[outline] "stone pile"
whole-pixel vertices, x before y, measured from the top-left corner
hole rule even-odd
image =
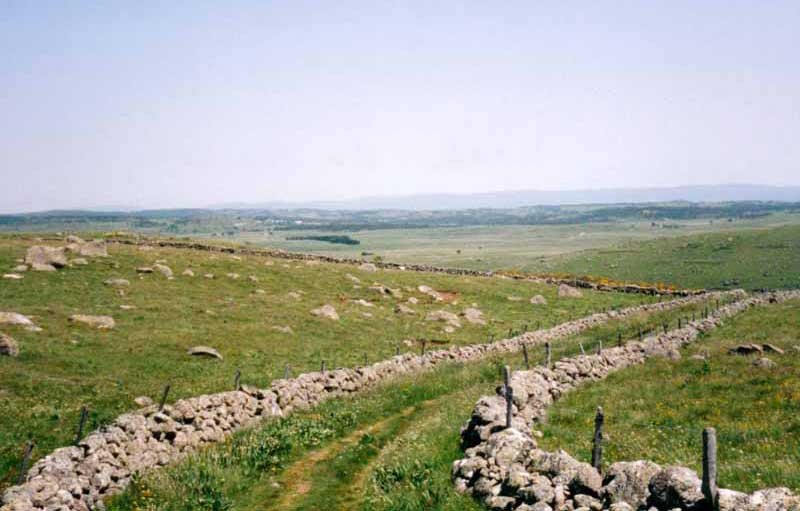
[[[605,378],[609,373],[643,362],[649,357],[668,356],[671,352],[697,340],[700,333],[716,327],[723,319],[753,306],[800,297],[800,291],[787,291],[745,298],[724,306],[713,316],[690,323],[683,328],[590,355],[583,355],[560,360],[550,369],[543,367],[514,372],[509,379],[512,399],[511,427],[506,427],[506,396],[504,387],[498,387],[496,395],[481,397],[462,433],[462,444],[466,457],[453,463],[453,475],[456,488],[481,500],[491,509],[522,511],[613,510],[620,511],[645,510],[658,511],[711,509],[701,490],[701,483],[696,473],[684,467],[661,467],[648,461],[614,463],[603,476],[589,464],[579,462],[563,451],[547,452],[538,448],[530,425],[543,419],[549,405],[580,384]],[[724,489],[719,490],[719,509],[723,511],[757,511],[800,509],[800,498],[783,487],[755,492],[750,495]]]
[[[522,345],[534,346],[572,335],[615,318],[622,318],[645,311],[659,311],[716,298],[742,298],[742,291],[688,297],[596,314],[559,325],[550,329],[531,332],[493,343],[453,347],[445,350],[431,351],[419,356],[408,353],[356,369],[339,369],[301,374],[297,378],[275,380],[267,390],[243,386],[241,390],[181,400],[161,410],[153,406],[120,416],[110,424],[90,434],[76,446],[58,449],[36,462],[28,472],[22,485],[11,487],[3,496],[1,511],[60,510],[83,510],[95,507],[106,497],[123,489],[134,474],[168,464],[205,445],[222,440],[234,431],[270,417],[284,416],[296,409],[306,409],[328,399],[353,393],[396,376],[430,368],[451,361],[474,361],[491,354],[521,350]]]

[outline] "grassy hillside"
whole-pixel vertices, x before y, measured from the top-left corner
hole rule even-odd
[[[328,402],[311,411],[267,422],[262,426],[237,434],[227,443],[213,446],[176,466],[141,479],[110,507],[117,510],[160,509],[175,511],[191,511],[204,502],[206,507],[216,509],[267,510],[437,510],[480,509],[479,504],[454,492],[450,476],[451,463],[462,456],[459,446],[459,432],[479,396],[491,393],[499,380],[502,366],[522,367],[524,357],[517,353],[468,364],[455,363],[442,366],[437,370],[397,379],[358,396]],[[678,316],[687,316],[702,306],[688,306],[681,309],[661,313],[636,315],[623,321],[613,321],[555,343],[553,349],[554,359],[579,353],[581,343],[588,350],[594,350],[602,340],[607,345],[620,331],[626,339],[635,338],[637,330],[658,327],[665,321],[675,324]],[[530,352],[530,363],[544,363],[544,351],[540,348]]]
[[[594,414],[597,406],[604,407],[607,439],[604,458],[607,464],[620,460],[649,459],[661,464],[678,464],[701,470],[701,430],[709,425],[717,428],[720,486],[746,491],[775,486],[786,486],[800,491],[800,386],[800,353],[794,347],[800,344],[800,302],[790,303],[754,309],[732,319],[699,342],[684,349],[682,360],[652,359],[643,365],[614,374],[602,382],[584,387],[569,394],[550,409],[541,444],[548,449],[562,448],[585,461],[589,461]],[[768,354],[778,366],[770,370],[752,366],[754,358],[727,354],[728,349],[739,343],[772,343],[787,351],[784,355]],[[691,355],[706,352],[710,353],[708,361],[690,359]]]
[[[35,333],[18,327],[1,326],[0,330],[18,340],[21,352],[18,358],[0,357],[0,485],[9,483],[10,474],[17,465],[23,444],[30,438],[36,441],[35,457],[72,441],[82,405],[90,408],[89,430],[134,407],[133,399],[142,394],[158,400],[165,384],[172,384],[171,399],[232,388],[235,370],[242,371],[242,382],[266,387],[272,379],[283,376],[286,363],[294,373],[318,369],[323,358],[331,366],[354,366],[392,356],[398,347],[403,351],[419,350],[419,345],[405,345],[404,339],[429,339],[428,347],[480,342],[507,335],[509,329],[550,325],[606,307],[640,303],[642,296],[587,292],[582,299],[557,298],[555,287],[495,278],[470,278],[397,271],[369,273],[353,266],[305,263],[258,257],[238,257],[181,249],[157,249],[145,251],[135,247],[111,245],[109,258],[92,259],[87,266],[68,267],[55,273],[27,272],[22,280],[0,279],[0,310],[28,314],[43,330]],[[425,321],[425,313],[442,309],[457,313],[473,305],[482,309],[488,324],[474,325],[461,318],[462,327],[448,334],[443,323]],[[4,274],[17,265],[34,239],[0,237],[0,269]],[[117,325],[112,331],[100,331],[68,323],[68,317],[75,313],[112,315]],[[135,268],[152,264],[163,260],[176,274],[171,281],[158,273],[138,276]],[[193,358],[185,352],[194,345],[205,345],[217,348],[225,360]],[[421,283],[449,293],[450,302],[437,302],[416,290]],[[334,305],[341,319],[337,321],[315,317],[310,311],[324,304]],[[402,299],[369,289],[375,282],[400,291]],[[117,289],[102,283],[112,277],[129,279],[130,286]],[[548,306],[532,306],[527,299],[541,293],[548,299]],[[414,310],[410,315],[395,313],[395,307],[402,303]],[[194,278],[180,275],[189,266],[195,273]],[[370,307],[354,302],[360,298],[374,306]],[[411,296],[419,300],[418,305],[406,303]],[[361,280],[356,284],[348,274]]]
[[[744,230],[676,237],[622,244],[610,249],[591,250],[565,256],[549,262],[545,269],[585,275],[600,275],[622,280],[638,280],[673,283],[681,287],[731,288],[742,287],[747,289],[770,288],[800,288],[800,226],[794,225],[770,229]]]

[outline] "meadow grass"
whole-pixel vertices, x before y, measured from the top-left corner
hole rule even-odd
[[[90,409],[87,432],[134,408],[133,399],[142,394],[158,400],[165,384],[172,384],[169,400],[232,389],[235,370],[242,370],[242,382],[265,387],[274,379],[283,376],[286,363],[294,374],[318,369],[323,358],[329,366],[355,366],[390,357],[398,346],[404,352],[420,349],[401,341],[416,338],[440,341],[427,348],[484,342],[491,336],[502,338],[511,330],[552,325],[608,307],[633,305],[651,298],[619,293],[585,292],[582,299],[559,298],[554,286],[496,278],[476,278],[398,271],[363,272],[353,265],[315,264],[256,256],[235,257],[195,250],[158,248],[146,252],[136,247],[110,245],[110,257],[90,260],[90,265],[66,268],[54,273],[26,272],[23,280],[0,280],[0,311],[14,311],[30,316],[43,329],[39,333],[5,325],[1,331],[16,339],[22,352],[18,358],[0,357],[0,488],[12,482],[24,443],[35,440],[34,459],[72,441],[82,405]],[[442,323],[425,321],[425,313],[441,309],[457,313],[475,303],[485,314],[487,325],[473,325],[462,319],[463,326],[452,333],[444,332]],[[0,238],[0,270],[5,273],[18,264],[28,246],[43,242],[20,236],[4,236]],[[109,332],[69,324],[68,317],[74,313],[112,315],[118,326]],[[134,269],[164,259],[176,274],[172,281],[157,273],[139,276]],[[420,283],[455,294],[453,303],[436,302],[415,290]],[[223,361],[187,356],[187,347],[204,344],[220,350]],[[327,302],[335,306],[342,319],[333,321],[312,316],[311,310]],[[413,315],[395,314],[394,307],[412,295],[420,300]],[[402,291],[403,299],[388,297],[368,288],[376,282]],[[123,294],[102,282],[111,277],[126,278],[132,283]],[[547,306],[532,306],[527,299],[541,293],[549,301]],[[187,266],[195,270],[195,278],[180,275]],[[371,302],[374,308],[353,303],[357,298]],[[362,280],[359,288],[347,277],[348,273]],[[292,333],[279,332],[275,327],[291,327]],[[132,305],[136,309],[122,310],[119,305]],[[509,301],[508,296],[519,296],[522,301]],[[43,240],[54,246],[59,240]],[[213,272],[213,280],[202,277]]]
[[[800,302],[794,301],[750,310],[734,318],[683,350],[681,360],[651,359],[644,364],[611,375],[604,381],[587,385],[568,394],[549,409],[540,445],[547,449],[563,448],[583,461],[589,461],[595,408],[602,405],[605,415],[605,436],[604,459],[607,465],[615,461],[649,459],[663,465],[684,465],[699,471],[701,467],[702,428],[712,426],[717,429],[720,486],[749,492],[763,487],[786,486],[800,491],[800,380],[800,353],[794,347],[800,345]],[[785,355],[767,354],[778,366],[772,370],[752,366],[754,358],[727,354],[728,349],[739,343],[772,343],[785,350]],[[709,353],[708,361],[691,359],[692,354]]]
[[[523,367],[523,356],[518,353],[467,364],[448,364],[436,370],[394,380],[357,396],[330,401],[311,411],[296,414],[235,435],[225,444],[212,446],[178,465],[140,479],[125,493],[113,501],[111,508],[121,510],[147,509],[190,510],[204,502],[213,502],[213,509],[331,509],[436,510],[481,509],[477,503],[453,491],[449,474],[451,463],[462,456],[459,446],[459,431],[479,396],[490,393],[499,381],[502,366]],[[636,315],[622,321],[616,320],[554,343],[554,358],[579,353],[579,342],[588,350],[595,350],[601,341],[608,345],[621,331],[626,338],[635,337],[637,330],[659,327],[665,321],[673,323],[701,307],[697,305],[666,312]],[[539,348],[530,352],[530,364],[544,363],[544,350]]]

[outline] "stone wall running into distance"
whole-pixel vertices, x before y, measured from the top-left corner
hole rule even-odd
[[[234,431],[254,425],[267,418],[284,416],[297,409],[307,409],[327,399],[348,395],[396,376],[432,368],[440,364],[455,361],[475,361],[487,356],[521,350],[523,344],[531,347],[567,337],[614,319],[622,319],[638,313],[668,310],[692,303],[717,300],[741,300],[747,294],[739,290],[684,297],[662,302],[597,313],[550,328],[525,333],[516,337],[491,343],[462,346],[428,352],[422,355],[404,354],[365,367],[305,373],[294,378],[274,380],[267,390],[243,386],[241,390],[202,396],[180,400],[159,410],[154,406],[118,416],[111,424],[89,434],[76,446],[59,448],[35,463],[28,472],[23,484],[6,489],[0,511],[60,510],[85,510],[102,506],[102,499],[123,490],[134,474],[170,464],[203,446],[222,441]]]
[[[800,291],[782,291],[757,295],[725,305],[711,317],[691,322],[682,328],[593,354],[566,358],[555,363],[552,369],[543,367],[513,372],[509,379],[512,401],[511,428],[506,428],[506,395],[502,386],[498,387],[496,395],[482,397],[477,403],[468,422],[462,430],[462,444],[466,456],[453,464],[453,478],[457,490],[471,494],[493,510],[524,511],[608,510],[619,511],[645,510],[656,511],[713,509],[701,491],[701,482],[696,473],[685,467],[661,467],[647,460],[614,463],[602,476],[591,464],[579,462],[564,451],[547,452],[538,448],[531,426],[543,419],[549,406],[562,395],[581,384],[602,379],[612,372],[643,363],[648,357],[665,356],[698,339],[699,334],[719,326],[725,319],[754,306],[800,298]],[[773,488],[748,494],[725,489],[718,490],[718,509],[722,511],[775,511],[800,509],[800,498],[785,488]]]
[[[653,295],[676,296],[687,296],[704,294],[706,290],[676,289],[647,285],[608,283],[604,284],[575,277],[561,277],[528,275],[514,272],[473,270],[467,269],[440,267],[430,265],[406,264],[387,262],[372,262],[375,268],[448,274],[461,276],[490,277],[498,276],[512,279],[551,284],[565,284],[583,288],[608,291]],[[343,258],[314,254],[290,252],[284,250],[246,247],[234,247],[189,241],[181,241],[157,239],[118,237],[107,237],[108,242],[130,245],[146,245],[173,248],[177,248],[233,254],[252,255],[304,261],[312,260],[326,263],[359,265],[366,262],[360,259]]]

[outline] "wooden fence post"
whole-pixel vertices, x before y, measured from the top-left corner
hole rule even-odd
[[[602,340],[600,340],[598,346],[597,354],[599,355],[602,354],[603,348],[603,344]]]
[[[427,341],[423,340],[421,346],[421,355],[423,355],[425,354],[426,342]]]
[[[510,384],[510,368],[506,365],[503,370],[504,382],[504,396],[506,400],[506,428],[511,428],[512,416],[513,394],[513,390]]]
[[[585,355],[586,353],[584,348],[582,342],[579,342],[579,347],[582,355]]]
[[[320,372],[325,373],[326,367],[326,363],[324,359],[322,360],[321,361]]]
[[[717,467],[717,454],[716,433],[714,428],[709,427],[704,429],[702,434],[703,442],[702,479],[702,492],[713,510],[718,509]]]
[[[551,369],[552,365],[552,350],[550,342],[546,342],[545,344],[546,358],[546,365],[547,369]]]
[[[78,445],[83,436],[83,430],[85,426],[86,421],[88,417],[88,410],[86,406],[82,406],[80,413],[79,423],[76,432],[76,436],[74,441],[74,445]]]
[[[17,485],[21,485],[25,480],[27,470],[27,466],[30,460],[35,444],[33,441],[28,441],[25,448],[23,452],[23,456],[19,468],[19,472],[17,480]]]
[[[290,375],[290,367],[288,363],[286,363],[284,369],[284,379],[289,379]]]
[[[395,356],[399,356],[400,354],[400,346],[398,345],[396,345],[395,352]]]
[[[598,407],[596,413],[594,428],[593,445],[591,463],[594,468],[599,472],[601,471],[602,461],[602,444],[603,436],[604,414],[602,407]]]
[[[621,332],[618,331],[617,340],[617,346],[620,347],[622,346],[622,336]]]
[[[164,388],[159,406],[159,411],[162,411],[164,407],[171,387],[168,383]]]
[[[523,350],[523,354],[526,371],[530,369],[529,362],[529,358],[528,354],[527,345],[525,342],[522,346]]]
[[[234,384],[234,390],[238,391],[239,390],[241,389],[240,378],[241,380],[241,372],[238,368],[235,373]]]
[[[368,364],[368,356],[366,352],[364,352],[363,361],[363,365],[365,368]]]

